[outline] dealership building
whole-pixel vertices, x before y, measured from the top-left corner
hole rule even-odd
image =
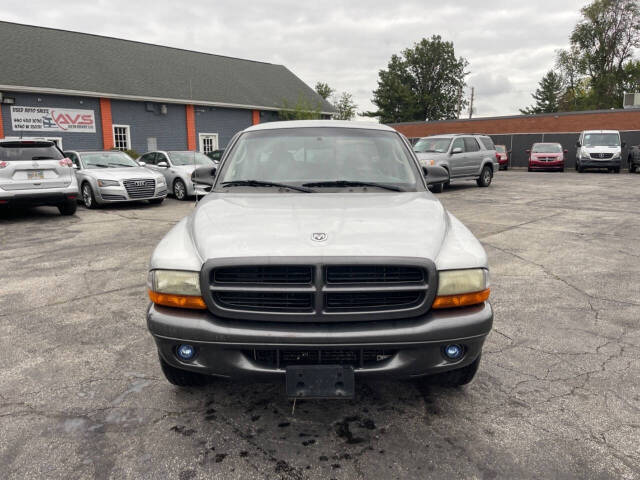
[[[197,150],[205,152],[225,147],[235,133],[254,124],[278,120],[279,111],[301,104],[308,105],[328,117],[332,113],[333,107],[284,66],[82,33],[4,22],[0,22],[0,138],[45,138],[55,140],[63,149],[84,150],[117,149],[134,151],[140,154],[150,150]]]

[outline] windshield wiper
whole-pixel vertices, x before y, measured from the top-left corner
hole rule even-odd
[[[133,167],[130,165],[114,163],[111,162],[107,164],[110,166],[114,166],[112,167],[109,168],[127,167]]]
[[[337,180],[333,181],[323,181],[307,183],[303,184],[304,187],[336,187],[340,188],[345,187],[360,187],[375,187],[389,190],[398,192],[402,192],[406,190],[399,187],[392,185],[378,183],[372,182],[367,182],[344,180]]]
[[[274,187],[285,188],[301,192],[308,193],[313,193],[314,191],[308,188],[279,183],[266,181],[252,180],[237,180],[233,181],[222,182],[220,186],[227,187],[239,186],[260,187]]]

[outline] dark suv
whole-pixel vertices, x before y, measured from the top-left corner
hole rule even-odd
[[[62,215],[73,215],[76,211],[77,206],[78,186],[71,162],[62,152],[54,142],[45,140],[0,140],[0,205],[56,206]]]

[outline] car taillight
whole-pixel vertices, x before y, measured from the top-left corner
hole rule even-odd
[[[65,166],[70,167],[74,164],[72,162],[69,158],[65,158],[61,160],[60,159],[59,163],[61,166]]]
[[[496,157],[497,161],[500,161],[501,159],[501,155],[498,153],[496,153]]]
[[[8,162],[4,161],[0,161],[0,168],[4,168],[8,166]]]

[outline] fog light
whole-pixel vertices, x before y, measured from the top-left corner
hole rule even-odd
[[[456,360],[462,357],[463,353],[463,349],[460,345],[454,344],[450,344],[452,345],[446,345],[444,349],[444,353],[447,358],[451,360]]]
[[[191,345],[185,344],[183,344],[178,346],[177,351],[177,355],[181,360],[185,360],[186,361],[190,360],[194,357],[196,352],[195,348]]]

